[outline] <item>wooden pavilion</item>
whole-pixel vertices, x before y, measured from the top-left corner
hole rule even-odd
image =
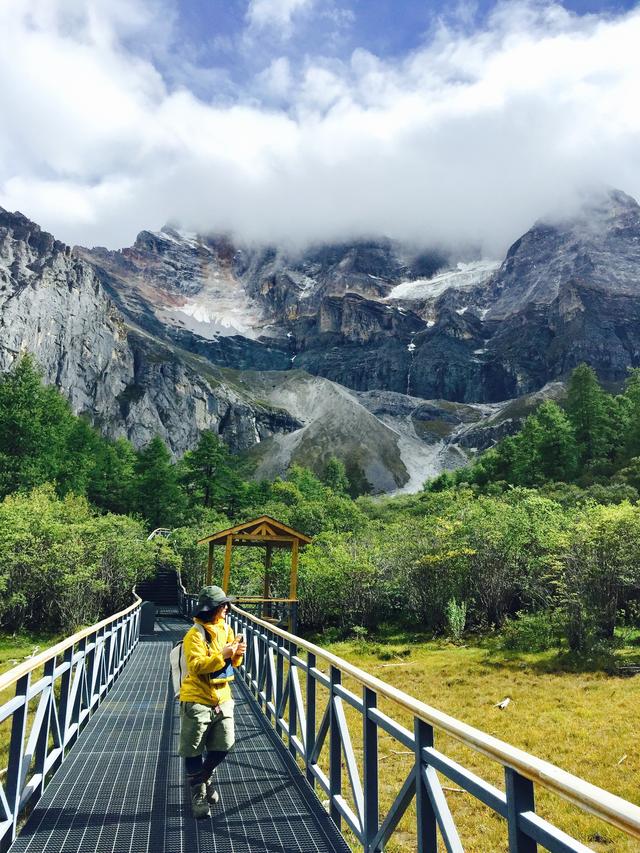
[[[311,538],[266,515],[210,535],[198,540],[198,544],[208,544],[208,561],[206,577],[207,586],[212,583],[214,559],[214,546],[219,545],[224,547],[224,560],[221,585],[226,594],[229,589],[233,546],[263,547],[265,551],[264,566],[263,598],[253,598],[239,597],[240,601],[262,606],[263,616],[269,617],[271,613],[271,605],[277,602],[289,605],[289,623],[292,628],[296,620],[292,616],[295,612],[297,600],[298,558],[300,549],[311,543]],[[273,550],[277,548],[291,550],[291,567],[288,599],[275,599],[270,596],[271,565]]]

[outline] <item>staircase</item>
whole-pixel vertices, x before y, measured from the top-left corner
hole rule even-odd
[[[156,606],[158,614],[172,614],[177,612],[178,606],[178,581],[176,572],[169,569],[159,569],[153,578],[138,585],[136,591],[143,601],[152,601]]]

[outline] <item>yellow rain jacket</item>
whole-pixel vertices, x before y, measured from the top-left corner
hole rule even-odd
[[[211,623],[207,623],[197,619],[193,620],[203,626],[207,635],[207,643],[194,625],[185,635],[183,645],[187,666],[187,674],[182,683],[179,696],[180,702],[189,702],[207,705],[214,707],[232,698],[231,694],[230,683],[234,678],[233,668],[241,664],[243,655],[235,655],[230,659],[225,660],[222,655],[223,646],[234,640],[234,632],[222,617]]]

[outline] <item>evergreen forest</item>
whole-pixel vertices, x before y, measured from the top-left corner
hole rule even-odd
[[[460,643],[468,632],[497,635],[504,647],[531,651],[556,648],[562,653],[586,656],[608,653],[640,628],[640,370],[632,370],[621,393],[606,392],[589,366],[581,365],[572,373],[563,407],[547,401],[525,420],[520,431],[484,453],[468,468],[440,475],[414,496],[387,497],[355,496],[341,461],[330,459],[321,477],[297,465],[273,482],[255,482],[244,460],[231,454],[214,433],[203,433],[197,446],[176,462],[159,436],[138,452],[126,440],[108,441],[83,418],[76,417],[57,389],[44,385],[37,366],[27,355],[0,382],[0,631],[69,632],[129,603],[133,585],[166,565],[180,570],[186,588],[195,589],[202,583],[207,552],[195,544],[199,537],[265,513],[315,538],[301,556],[299,589],[301,629],[334,637],[366,634],[390,625],[425,636],[445,636]],[[261,595],[262,559],[244,548],[234,564],[232,593]],[[289,564],[275,556],[275,594],[286,593]],[[147,541],[148,532],[159,526],[171,528],[170,538]]]

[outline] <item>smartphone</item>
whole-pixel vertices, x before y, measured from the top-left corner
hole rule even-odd
[[[245,642],[243,633],[241,633],[235,636],[237,637],[235,638],[236,642],[240,643],[244,643]]]

